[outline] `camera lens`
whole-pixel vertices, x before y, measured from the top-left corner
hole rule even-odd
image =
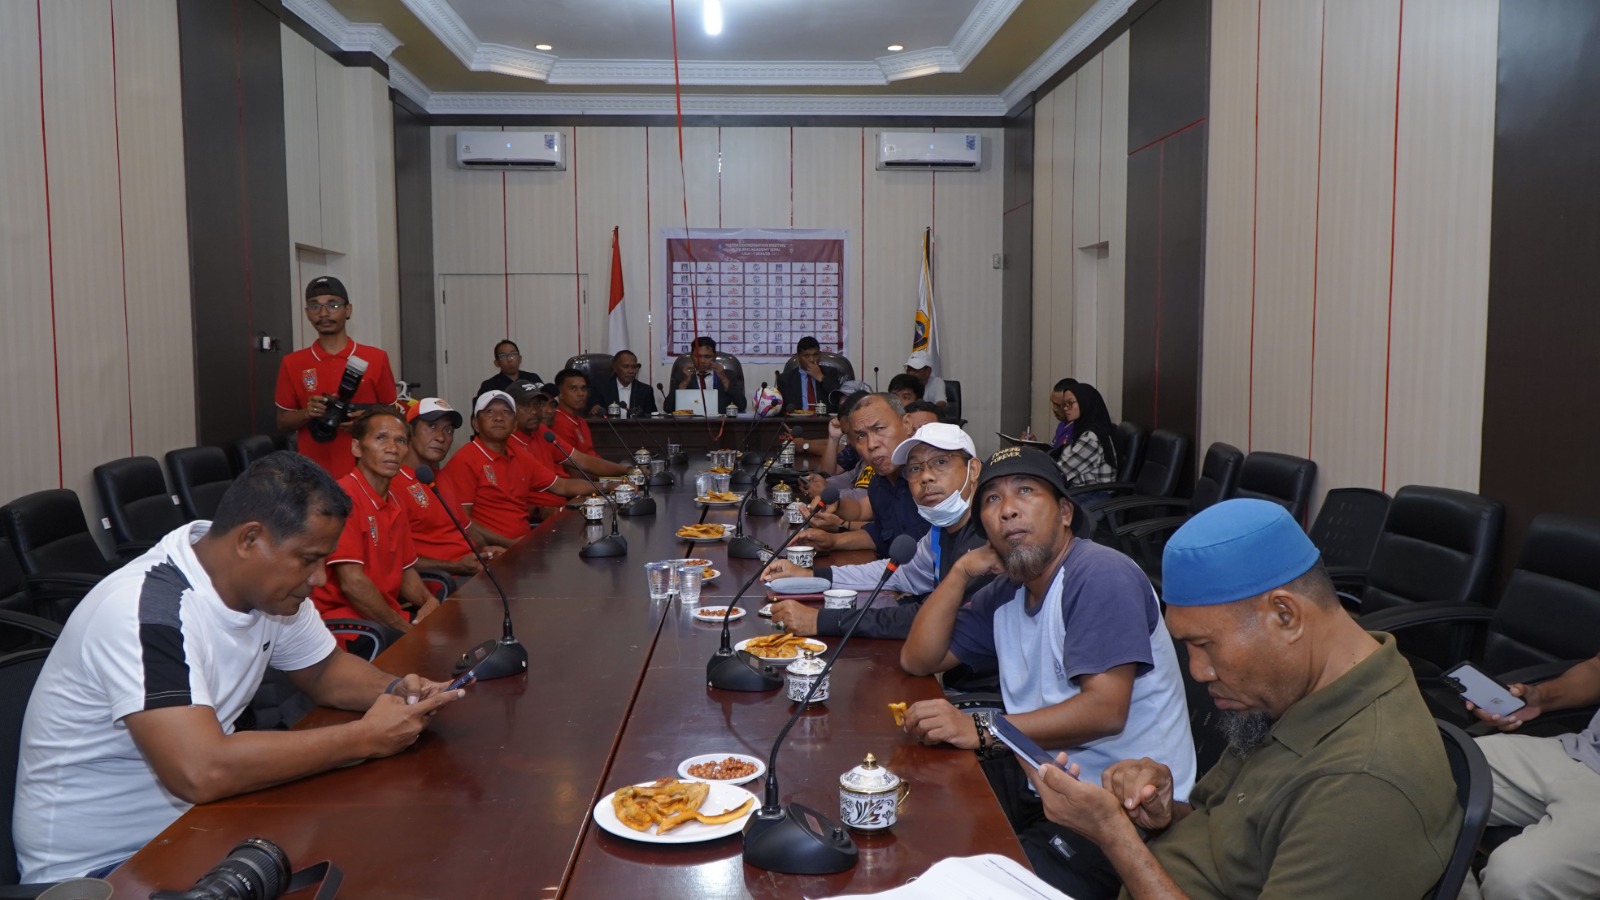
[[[263,838],[253,837],[244,840],[234,847],[227,856],[185,892],[163,891],[153,893],[152,897],[168,900],[276,900],[288,885],[292,869],[286,853],[274,843]]]

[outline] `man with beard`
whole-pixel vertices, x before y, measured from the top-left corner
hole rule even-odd
[[[1048,750],[1068,750],[1092,777],[1119,759],[1147,755],[1170,761],[1173,793],[1186,798],[1194,776],[1194,752],[1176,654],[1149,581],[1133,561],[1117,551],[1081,538],[1086,519],[1068,496],[1059,468],[1041,451],[1010,446],[992,455],[979,474],[975,501],[988,544],[965,554],[923,604],[901,653],[901,666],[911,674],[928,675],[966,664],[978,672],[997,671],[1009,722]],[[978,751],[993,787],[1038,875],[1079,900],[1114,896],[1117,874],[1093,844],[1046,819],[1045,811],[1007,750],[993,735],[993,712],[964,713],[942,698],[913,703],[906,712],[904,731],[918,739]],[[971,580],[992,575],[999,576],[962,606]]]
[[[1461,823],[1454,782],[1436,727],[1391,636],[1365,632],[1341,607],[1315,548],[1284,508],[1266,501],[1241,499],[1222,502],[1197,515],[1176,532],[1164,550],[1163,577],[1171,632],[1190,647],[1190,670],[1229,718],[1230,749],[1182,801],[1167,759],[1125,760],[1094,775],[1063,754],[1030,775],[1049,818],[1087,837],[1106,852],[1132,898],[1215,897],[1417,898],[1429,895],[1450,857]],[[1146,846],[1138,829],[1158,834]]]

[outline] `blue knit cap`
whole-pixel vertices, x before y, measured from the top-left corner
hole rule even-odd
[[[1234,499],[1215,504],[1188,520],[1167,542],[1163,555],[1162,579],[1165,603],[1178,606],[1219,605],[1253,597],[1280,587],[1303,575],[1318,562],[1320,554],[1300,526],[1280,504],[1256,499]]]

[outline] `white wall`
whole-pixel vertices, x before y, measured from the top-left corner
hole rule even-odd
[[[479,381],[491,374],[491,346],[509,332],[524,351],[524,366],[547,378],[579,350],[605,350],[611,228],[620,225],[630,338],[652,384],[665,378],[658,335],[646,319],[652,311],[660,323],[666,285],[661,228],[684,227],[683,184],[688,184],[690,227],[842,228],[847,231],[848,354],[866,380],[878,365],[881,387],[901,371],[910,345],[922,229],[934,227],[935,275],[944,377],[962,380],[970,432],[981,448],[992,446],[998,425],[999,273],[990,260],[1001,248],[1003,131],[983,130],[985,167],[977,173],[876,172],[873,167],[875,128],[689,128],[684,132],[684,161],[681,178],[675,128],[563,126],[571,158],[567,172],[462,171],[453,164],[453,128],[433,128],[435,264],[441,296],[439,319],[442,381],[453,402],[465,402]],[[753,387],[766,367],[747,366],[746,379]]]
[[[193,366],[176,8],[173,0],[83,0],[71,3],[0,2],[0,209],[0,298],[5,314],[0,333],[0,379],[6,386],[6,427],[0,430],[0,502],[35,490],[64,486],[78,490],[91,523],[99,518],[90,472],[99,463],[131,455],[160,455],[195,442]]]

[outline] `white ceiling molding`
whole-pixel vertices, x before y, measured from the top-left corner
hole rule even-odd
[[[935,74],[960,72],[970,60],[963,62],[948,48],[943,47],[916,51],[910,51],[877,58],[877,67],[882,73],[885,81],[895,81]]]
[[[680,82],[687,85],[857,85],[882,86],[889,80],[878,66],[872,63],[802,62],[765,63],[686,61],[679,65]],[[670,85],[675,82],[672,60],[588,59],[562,59],[555,64],[547,80],[551,84],[592,85]]]
[[[409,98],[426,112],[434,94],[408,70],[395,61],[389,60],[390,85]]]
[[[1006,104],[996,95],[851,96],[833,95],[694,95],[683,96],[683,112],[687,115],[760,116],[939,116],[996,117],[1005,114]],[[481,92],[477,93],[432,93],[424,106],[431,115],[674,115],[676,108],[673,94],[582,94]]]
[[[1077,22],[1008,86],[1000,96],[1008,109],[1039,87],[1097,39],[1133,5],[1134,0],[1098,0]]]
[[[527,50],[503,44],[488,43],[478,45],[469,67],[476,71],[485,71],[543,81],[547,80],[558,58],[550,54]]]
[[[411,12],[465,65],[471,68],[480,43],[477,37],[446,0],[402,0],[405,7]]]
[[[386,60],[402,42],[380,24],[368,23],[352,23],[324,0],[284,0],[284,7],[312,27],[342,50],[353,52],[370,52]]]

